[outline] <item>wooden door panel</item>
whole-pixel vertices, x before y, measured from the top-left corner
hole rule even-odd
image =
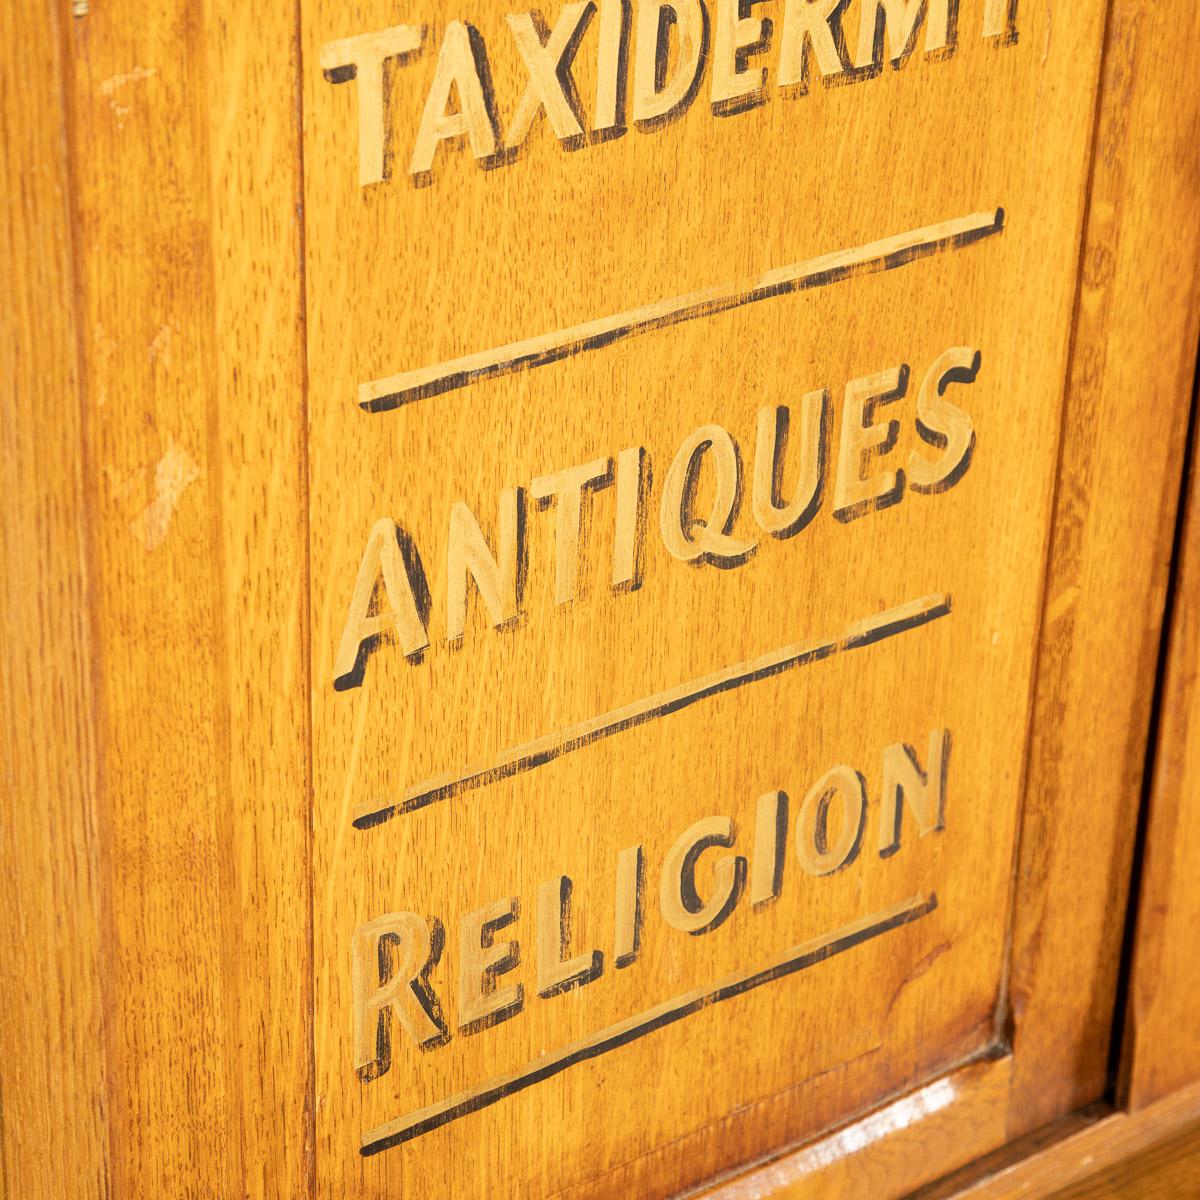
[[[0,1015],[4,1180],[14,1195],[484,1196],[855,1195],[897,1198],[1102,1095],[1188,398],[1182,382],[1196,331],[1194,65],[1200,21],[1188,2],[722,0],[576,4],[525,14],[486,4],[74,2],[40,0],[1,22],[0,130],[13,179],[0,257],[14,286],[5,328],[5,827],[16,886],[1,908],[13,950]],[[1158,783],[1142,924],[1160,907],[1176,811]],[[1143,1048],[1174,1016],[1142,987],[1131,1006]],[[1162,1092],[1161,1060],[1136,1052],[1134,1096]],[[1165,957],[1162,925],[1134,958],[1141,970]]]
[[[952,46],[934,5],[902,51],[893,22],[877,47],[857,44],[859,7],[842,15],[844,69],[781,89],[793,25],[779,6],[771,46],[729,79],[724,6],[713,6],[696,97],[665,124],[639,90],[639,42],[660,31],[633,21],[628,129],[596,132],[611,39],[606,10],[547,15],[546,45],[573,46],[574,109],[594,130],[565,146],[544,114],[510,155],[525,82],[520,36],[500,14],[439,8],[370,42],[346,40],[389,27],[391,9],[304,5],[312,580],[318,1176],[331,1195],[429,1187],[459,1195],[580,1189],[617,1162],[644,1161],[628,1186],[655,1195],[817,1130],[985,1051],[999,1038],[1021,775],[1104,7],[1085,4],[1061,22],[1031,3],[1016,37],[985,6],[962,5]],[[687,1159],[658,1149],[720,1129],[719,1154]],[[690,64],[686,13],[678,20],[664,83]],[[371,131],[381,95],[383,151]]]

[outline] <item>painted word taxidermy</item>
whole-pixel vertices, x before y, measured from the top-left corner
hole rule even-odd
[[[575,148],[621,135],[628,120],[647,133],[682,113],[696,97],[707,73],[712,112],[719,116],[741,112],[767,101],[771,67],[755,60],[773,52],[773,87],[803,95],[817,75],[827,84],[873,78],[887,61],[898,67],[915,50],[923,31],[926,55],[945,57],[957,42],[961,0],[638,0],[579,0],[563,5],[551,27],[536,10],[507,14],[505,21],[527,77],[522,93],[508,100],[508,123],[502,128],[485,38],[474,25],[457,19],[444,27],[433,77],[412,139],[408,173],[416,184],[429,183],[441,143],[465,137],[474,158],[486,168],[505,164],[521,150],[541,112],[564,147]],[[391,110],[390,69],[413,62],[425,48],[425,26],[404,24],[327,43],[321,48],[320,63],[330,83],[358,82],[359,183],[375,184],[391,176],[389,133],[405,126]],[[977,0],[982,35],[1008,45],[1015,41],[1015,0]],[[598,30],[594,44],[595,84],[591,114],[585,114],[572,70],[594,24]],[[626,88],[631,59],[632,91]]]
[[[822,507],[829,475],[832,518],[844,524],[901,502],[906,491],[932,496],[952,488],[969,470],[976,440],[971,416],[946,396],[949,387],[973,385],[982,364],[979,350],[957,346],[939,355],[916,388],[913,424],[918,442],[903,459],[897,451],[902,422],[893,417],[877,420],[878,410],[908,396],[911,372],[905,364],[849,381],[842,391],[836,456],[830,454],[834,404],[829,389],[812,391],[793,404],[770,404],[758,410],[753,468],[745,473],[737,441],[721,424],[703,425],[682,440],[664,477],[658,504],[658,531],[667,553],[678,562],[729,569],[740,566],[754,555],[760,537],[736,529],[746,475],[750,476],[750,508],[759,531],[781,540],[795,536],[810,524]],[[644,534],[653,486],[644,447],[631,447],[610,458],[600,458],[533,479],[527,493],[542,510],[554,509],[554,603],[565,606],[576,598],[586,510],[593,494],[612,487],[614,532],[610,582],[613,592],[632,592],[642,585]],[[410,533],[385,516],[370,531],[335,659],[334,686],[340,690],[361,685],[369,653],[382,638],[395,639],[409,660],[417,663],[428,646],[431,600],[420,555]],[[492,545],[472,509],[459,500],[449,509],[446,547],[445,636],[452,644],[465,635],[472,580],[491,626],[510,628],[522,613],[526,564],[526,489],[513,487],[501,491]],[[784,497],[785,476],[796,481]]]

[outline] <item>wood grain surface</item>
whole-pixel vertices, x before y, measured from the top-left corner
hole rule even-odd
[[[92,694],[96,645],[87,571],[87,483],[81,451],[88,422],[81,393],[72,227],[61,5],[2,5],[0,9],[0,273],[6,284],[0,319],[0,555],[4,567],[0,598],[0,795],[0,857],[7,877],[0,889],[0,922],[6,945],[0,972],[0,1194],[44,1200],[71,1195],[90,1200],[108,1196],[104,1056],[96,1050],[104,1019],[101,856],[96,808],[100,753]]]
[[[982,1053],[999,1039],[1021,778],[1106,5],[1022,4],[1020,38],[982,36],[991,8],[963,3],[952,56],[924,24],[875,68],[797,93],[778,88],[785,6],[755,6],[777,22],[771,46],[745,63],[768,80],[756,106],[716,113],[717,28],[696,99],[672,122],[637,121],[638,38],[654,34],[635,18],[628,131],[566,147],[547,116],[501,154],[528,85],[520,44],[499,12],[434,2],[399,26],[390,5],[302,4],[313,607],[314,915],[317,1176],[323,1195],[613,1193],[659,1196],[845,1121]],[[759,410],[788,404],[792,426],[777,504],[789,502],[801,470],[804,397],[829,390],[825,484],[816,513],[779,539],[727,502],[766,468]],[[690,919],[669,901],[683,847],[699,846],[698,900],[727,895],[739,855],[750,860],[759,796],[790,798],[782,887],[770,904]],[[895,853],[880,792],[907,744],[924,770],[948,730],[945,809],[918,820],[908,800]],[[938,456],[917,434],[918,407],[939,391],[970,419],[971,458],[954,481],[920,487]],[[620,455],[650,464],[641,586],[622,589]],[[543,986],[544,885],[572,887],[565,959],[604,957],[559,995]],[[644,932],[637,961],[615,968],[616,861],[640,845],[646,869]],[[604,56],[599,12],[571,59],[580,114],[594,121]],[[842,769],[828,846],[798,850],[830,769]],[[699,455],[692,514],[714,526],[698,547],[677,535],[690,451]],[[928,620],[876,642],[853,631],[927,601]],[[776,978],[779,956],[825,937],[845,951]],[[912,897],[926,915],[852,946],[854,933]],[[849,5],[844,23],[850,56],[863,53],[862,5]],[[545,44],[585,18],[567,6],[546,15]],[[861,850],[850,855],[859,772],[868,796]],[[385,133],[362,141],[360,121],[377,118],[383,70]],[[953,382],[930,369],[956,348]],[[864,419],[859,398],[895,394]],[[689,60],[687,27],[667,68]]]
[[[1012,1064],[1008,1058],[982,1060],[955,1071],[802,1148],[791,1151],[695,1194],[697,1200],[823,1200],[830,1195],[849,1200],[897,1200],[952,1169],[956,1161],[963,1165],[991,1151],[1004,1140]]]
[[[33,0],[0,10],[0,269],[11,285],[0,313],[3,782],[0,1007],[0,1193],[7,1198],[523,1196],[901,1196],[1039,1126],[1063,1142],[1100,1122],[1068,1115],[1102,1094],[1197,327],[1196,10],[1184,1],[696,0],[568,3],[538,14],[430,0],[422,10],[326,0]],[[1177,994],[1192,909],[1177,900],[1189,817],[1193,559],[1188,542],[1153,796],[1131,1015],[1130,1096],[1141,1105],[1193,1078]],[[1113,1148],[1141,1137],[1112,1116]]]
[[[1103,1095],[1134,847],[1196,352],[1200,289],[1200,98],[1189,84],[1200,49],[1200,9],[1186,0],[1147,6],[1138,0],[1118,0],[1111,6],[1060,461],[1027,775],[1012,949],[1011,1008],[1015,1054],[1012,1136],[1020,1135]]]
[[[1149,801],[1123,1050],[1123,1094],[1136,1110],[1200,1079],[1200,972],[1196,952],[1200,926],[1200,891],[1195,868],[1200,859],[1200,469],[1196,454],[1197,430],[1193,425],[1190,476],[1177,550],[1164,675]]]
[[[1200,1086],[1193,1084],[1135,1112],[1115,1111],[1105,1104],[1092,1105],[1060,1119],[932,1185],[912,1193],[911,1200],[1045,1200],[1079,1186],[1083,1197],[1093,1185],[1097,1196],[1104,1196],[1104,1181],[1122,1177],[1136,1181],[1136,1160],[1156,1147],[1194,1131],[1200,1114]],[[1189,1185],[1167,1194],[1182,1200],[1194,1198],[1197,1160],[1183,1164],[1176,1179],[1189,1179]]]

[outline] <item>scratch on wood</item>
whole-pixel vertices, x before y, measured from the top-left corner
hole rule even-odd
[[[157,68],[150,68],[135,66],[131,71],[117,74],[102,81],[98,86],[99,93],[108,99],[111,109],[118,118],[122,118],[132,111],[130,107],[119,103],[115,97],[116,93],[129,84],[147,80],[158,74]],[[85,12],[88,0],[77,0],[85,5]],[[76,8],[75,15],[81,15]]]
[[[157,464],[155,474],[155,499],[130,522],[130,529],[149,552],[157,549],[164,541],[172,518],[185,491],[200,475],[199,467],[191,457],[173,438],[169,438],[167,450]]]

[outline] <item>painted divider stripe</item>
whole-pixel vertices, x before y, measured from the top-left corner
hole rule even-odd
[[[823,287],[854,276],[890,270],[939,252],[960,248],[1004,231],[1005,211],[999,208],[963,216],[779,268],[749,279],[703,289],[463,357],[364,383],[359,386],[358,403],[366,412],[379,413],[485,379],[543,366],[581,352],[600,349],[620,340],[786,294]]]
[[[894,929],[921,919],[937,908],[937,894],[915,897],[787,950],[765,965],[726,977],[713,986],[692,990],[556,1051],[538,1057],[514,1073],[498,1077],[368,1131],[363,1137],[360,1152],[364,1157],[377,1154],[482,1109],[565,1070],[634,1041],[713,1004],[739,996],[758,987],[813,966]]]
[[[753,659],[741,662],[660,692],[534,740],[501,751],[490,758],[422,781],[408,788],[398,800],[378,799],[355,806],[352,822],[357,829],[369,829],[397,815],[410,812],[458,793],[523,773],[609,736],[681,710],[702,700],[826,658],[840,652],[871,645],[945,617],[951,610],[951,598],[945,595],[932,595],[891,608],[854,625],[840,635],[786,646]]]

